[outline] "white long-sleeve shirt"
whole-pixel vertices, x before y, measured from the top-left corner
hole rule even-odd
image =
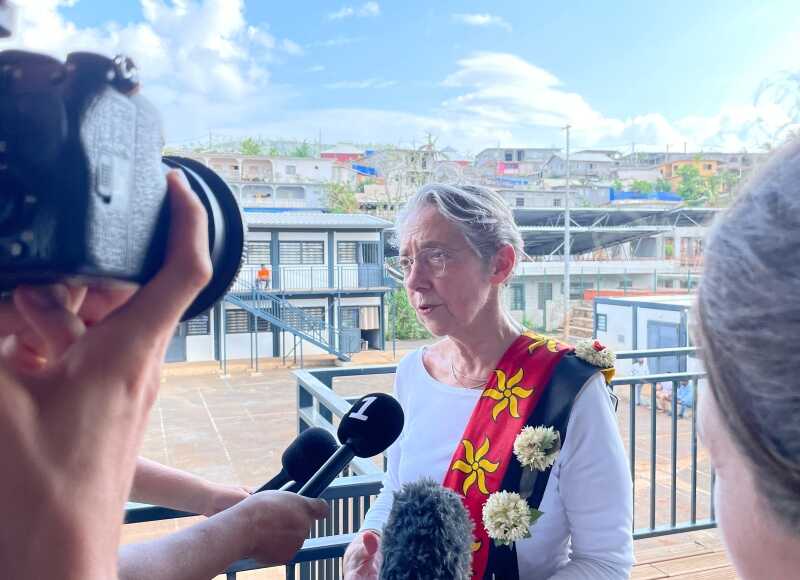
[[[562,449],[552,470],[539,509],[544,513],[531,528],[532,538],[516,542],[520,579],[583,580],[615,580],[628,578],[634,561],[632,535],[632,486],[627,461],[608,393],[602,377],[599,373],[588,380],[574,403]],[[395,394],[405,411],[405,425],[401,435],[388,451],[387,471],[383,481],[383,489],[365,517],[362,529],[382,529],[391,510],[394,492],[405,483],[427,477],[442,482],[451,459],[481,393],[479,389],[458,388],[436,381],[426,370],[422,361],[423,348],[405,357],[398,366],[395,382]]]

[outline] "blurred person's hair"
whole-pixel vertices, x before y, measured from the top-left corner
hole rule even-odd
[[[705,266],[695,313],[711,389],[730,434],[753,468],[757,488],[778,520],[793,534],[800,534],[800,381],[798,377],[800,326],[800,140],[796,140],[778,151],[744,186],[735,202],[714,224],[708,237],[705,253]]]

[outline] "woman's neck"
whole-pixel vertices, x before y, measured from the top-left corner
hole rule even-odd
[[[521,333],[522,327],[502,311],[493,323],[481,325],[478,330],[457,335],[452,335],[448,337],[453,349],[451,360],[457,371],[464,375],[477,377],[484,376],[494,367],[500,358]]]

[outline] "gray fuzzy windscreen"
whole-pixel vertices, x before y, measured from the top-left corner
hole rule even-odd
[[[473,524],[461,499],[457,494],[430,479],[424,479],[406,484],[395,495],[393,506],[383,533],[381,548],[383,555],[383,563],[380,576],[382,580],[469,580],[471,576],[471,547],[473,540]]]

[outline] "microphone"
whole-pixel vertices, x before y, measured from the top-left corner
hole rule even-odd
[[[298,436],[284,451],[281,458],[282,469],[277,475],[260,487],[254,493],[270,490],[279,490],[286,491],[303,484],[308,481],[321,466],[335,453],[339,446],[334,436],[325,429],[320,427],[312,427],[301,432]]]
[[[392,396],[382,393],[374,393],[365,396],[355,402],[351,408],[342,418],[337,433],[341,446],[328,460],[299,490],[298,494],[307,497],[318,497],[340,473],[355,456],[366,458],[379,454],[391,445],[401,433],[404,421],[404,416],[401,406]]]
[[[415,482],[405,484],[395,495],[393,505],[382,535],[381,548],[383,559],[380,574],[380,580],[470,580],[472,573],[471,569],[473,533],[473,524],[461,499],[455,492],[440,485],[431,479],[426,478]]]

